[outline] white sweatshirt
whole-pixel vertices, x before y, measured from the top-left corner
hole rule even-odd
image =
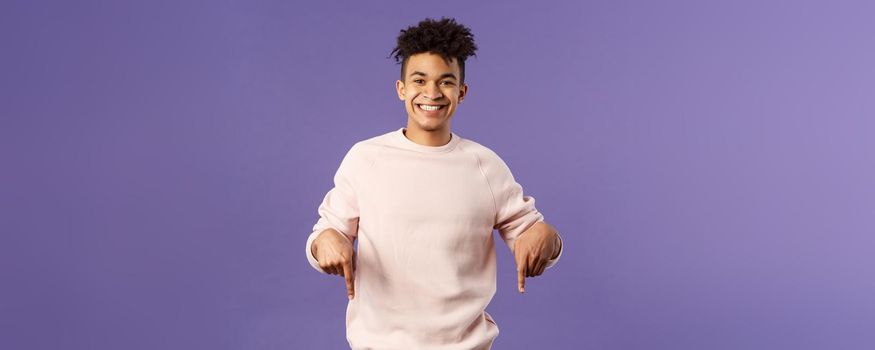
[[[348,302],[346,318],[347,339],[352,349],[489,349],[500,330],[485,309],[496,291],[496,259],[492,231],[497,228],[502,239],[511,250],[516,238],[545,217],[536,209],[534,197],[526,196],[503,160],[489,148],[451,133],[449,144],[433,147],[414,143],[403,134],[405,127],[354,144],[343,159],[334,177],[334,188],[327,193],[318,209],[319,218],[307,240],[306,251],[308,260],[315,269],[325,274],[311,253],[311,243],[324,229],[333,228],[354,242],[358,240],[354,288],[356,297]],[[556,265],[562,251],[548,263],[547,268]]]

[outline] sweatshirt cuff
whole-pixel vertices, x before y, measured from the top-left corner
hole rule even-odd
[[[560,246],[558,255],[554,259],[548,260],[548,261],[545,267],[545,270],[553,266],[558,262],[561,257],[564,250],[564,244],[561,237],[557,231],[557,236],[560,242]]]
[[[313,242],[318,236],[322,231],[314,231],[309,235],[306,245],[306,254],[308,261],[312,267],[321,273],[328,274],[327,272],[322,269],[319,265],[319,263],[313,255],[311,250]]]

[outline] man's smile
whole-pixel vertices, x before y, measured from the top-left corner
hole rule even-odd
[[[447,106],[445,105],[431,104],[417,104],[420,108],[421,109],[425,111],[433,111],[441,109],[442,109]]]
[[[446,109],[447,105],[429,104],[415,104],[422,113],[429,117],[434,117]]]

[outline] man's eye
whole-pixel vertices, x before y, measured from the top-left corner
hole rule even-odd
[[[422,79],[418,79],[413,81],[416,83],[422,83],[423,81]]]
[[[453,85],[453,83],[449,81],[444,81],[443,83],[447,85]]]

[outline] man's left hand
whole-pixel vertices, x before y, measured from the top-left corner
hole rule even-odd
[[[557,232],[553,227],[544,222],[538,222],[518,237],[514,243],[514,247],[513,252],[517,266],[518,276],[518,288],[521,294],[525,292],[525,277],[537,277],[543,273],[548,261],[559,255],[560,243]]]

